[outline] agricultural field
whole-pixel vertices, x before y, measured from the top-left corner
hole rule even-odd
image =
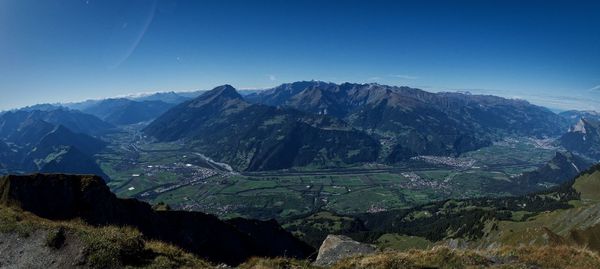
[[[106,140],[113,141],[107,150],[96,156],[102,168],[110,177],[109,187],[120,197],[133,197],[154,203],[163,202],[174,208],[207,212],[226,218],[237,217],[288,219],[324,210],[344,214],[376,212],[409,207],[441,199],[512,195],[498,188],[521,173],[533,170],[553,157],[556,149],[542,142],[532,139],[508,139],[458,157],[421,156],[406,163],[393,166],[374,164],[336,169],[308,169],[246,173],[233,171],[228,165],[216,162],[180,143],[155,143],[142,135],[134,127],[116,135]]]

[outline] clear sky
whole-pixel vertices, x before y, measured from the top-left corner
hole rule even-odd
[[[413,86],[432,91],[461,90],[527,99],[534,103],[562,109],[572,108],[600,110],[600,40],[600,1],[373,1],[235,1],[149,0],[137,1],[115,0],[0,0],[0,110],[38,103],[71,101],[151,91],[208,89],[226,82],[238,88],[264,88],[287,82],[310,79],[338,82],[376,82],[384,84]]]

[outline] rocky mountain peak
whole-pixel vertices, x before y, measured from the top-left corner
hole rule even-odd
[[[584,119],[582,118],[577,122],[578,123],[574,125],[570,131],[573,132],[577,132],[585,134],[586,132],[586,123]]]
[[[235,88],[230,85],[226,84],[226,85],[219,86],[211,90],[206,92],[195,99],[191,101],[190,106],[193,107],[198,107],[203,106],[209,104],[221,103],[225,103],[232,100],[239,101],[243,101],[243,97],[239,94]]]

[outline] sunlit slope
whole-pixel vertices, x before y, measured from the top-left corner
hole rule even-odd
[[[573,188],[580,194],[581,200],[570,201],[574,208],[556,210],[539,214],[524,221],[499,221],[494,223],[490,223],[486,236],[481,239],[478,243],[485,245],[497,243],[502,244],[532,245],[555,244],[570,244],[584,246],[597,251],[600,251],[600,166],[597,165],[576,178],[573,184]]]
[[[600,202],[600,167],[598,165],[588,171],[577,178],[573,186],[581,195],[582,202],[587,203],[596,203]]]

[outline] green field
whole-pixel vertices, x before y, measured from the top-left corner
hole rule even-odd
[[[120,197],[134,197],[154,203],[164,202],[175,208],[208,212],[225,218],[238,216],[267,219],[271,218],[284,219],[323,210],[346,214],[352,213],[373,212],[410,207],[440,199],[511,195],[501,189],[502,184],[510,184],[511,177],[526,171],[530,171],[552,158],[556,150],[537,147],[529,139],[509,140],[472,152],[451,160],[458,163],[468,163],[469,167],[423,162],[409,162],[395,166],[371,165],[334,169],[303,168],[298,170],[244,173],[238,173],[220,169],[204,159],[193,148],[177,143],[154,143],[140,135],[137,130],[133,129],[112,135],[107,140],[112,141],[107,150],[96,156],[102,168],[112,179],[107,185]],[[206,176],[207,170],[214,171],[214,175]]]

